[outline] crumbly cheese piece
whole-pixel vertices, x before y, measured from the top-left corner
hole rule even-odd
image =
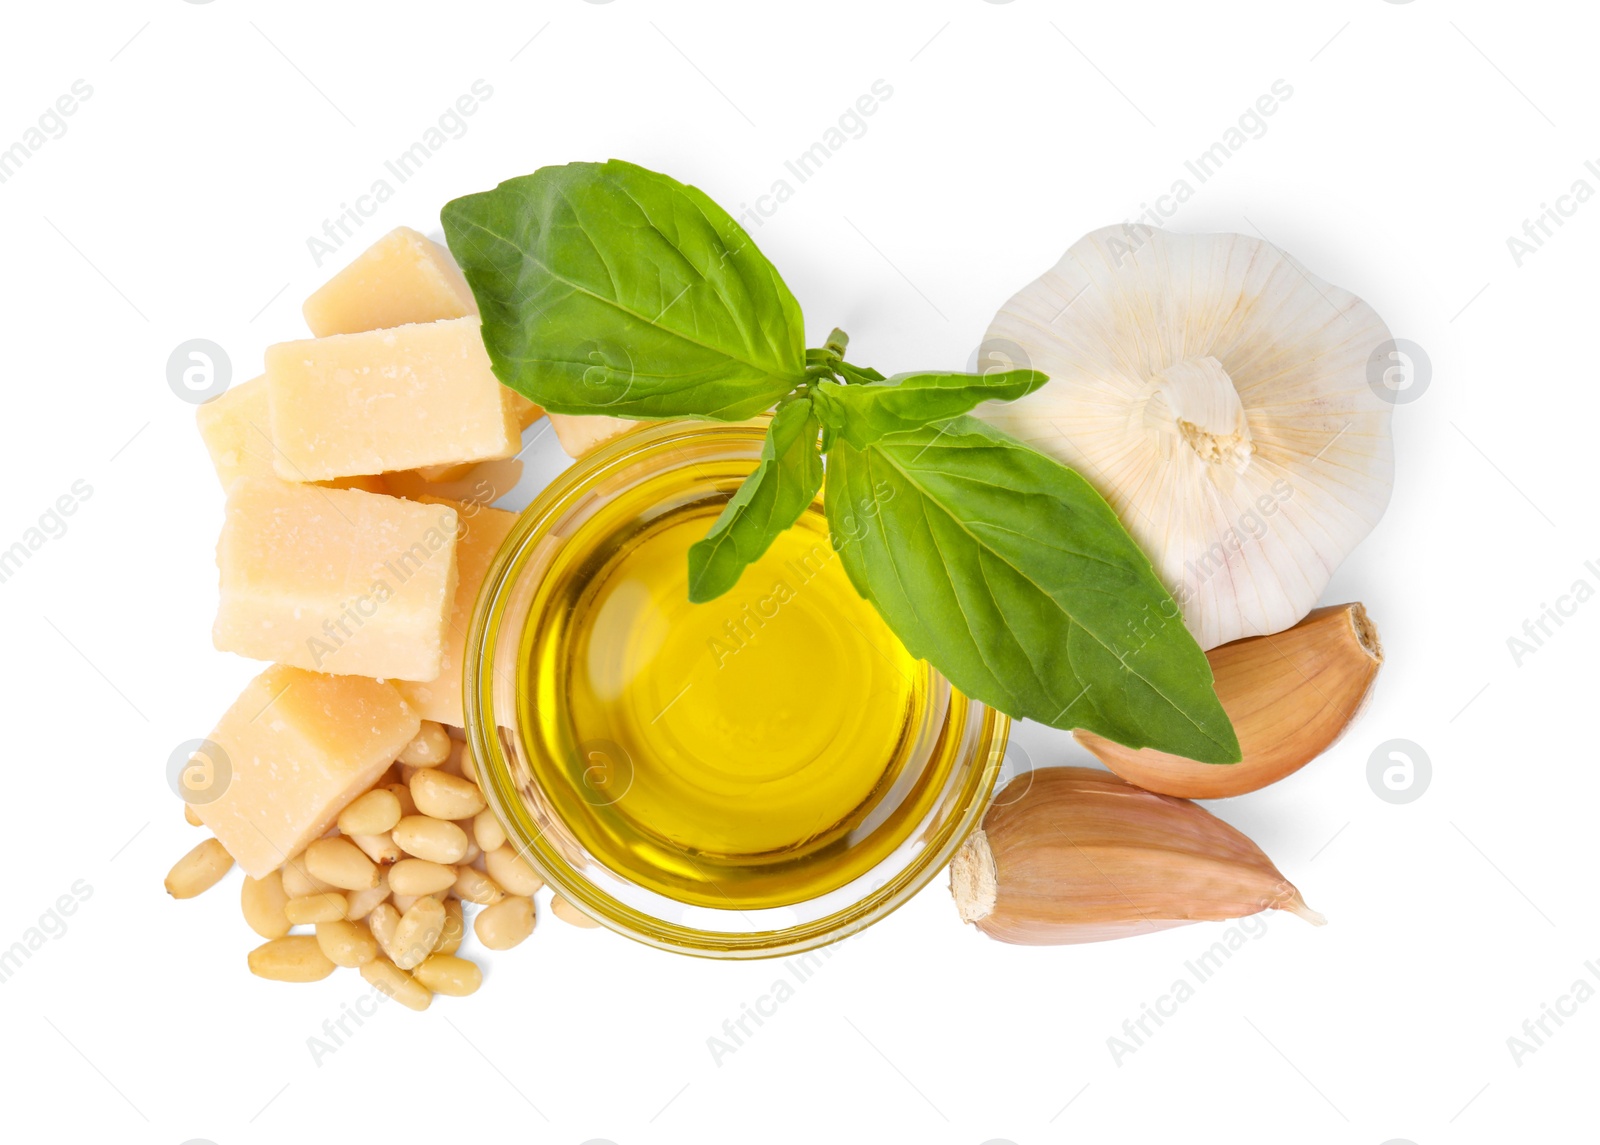
[[[462,480],[479,468],[480,462],[466,462],[446,465],[425,466],[408,472],[415,474],[418,479],[430,483],[447,483]],[[542,408],[508,387],[503,387],[503,394],[511,413],[516,419],[520,429],[525,430],[545,414]]]
[[[546,416],[563,450],[572,458],[580,458],[607,441],[640,426],[655,423],[600,415],[564,415],[551,413]]]
[[[526,430],[545,413],[542,408],[510,387],[504,387],[512,415],[516,420],[521,430]]]
[[[229,389],[220,396],[199,406],[196,414],[198,427],[224,491],[240,476],[274,476],[273,446],[270,435],[270,414],[266,378],[261,376]],[[381,476],[364,475],[337,479],[325,484],[337,488],[358,488],[377,493],[386,492]]]
[[[477,315],[478,310],[468,285],[449,251],[411,228],[400,227],[381,238],[306,300],[302,309],[311,332],[318,338]],[[502,397],[522,430],[542,416],[542,409],[508,387]],[[462,469],[462,463],[452,463],[449,468]],[[424,476],[428,480],[448,479]]]
[[[265,352],[276,470],[283,479],[305,481],[509,457],[520,449],[520,428],[509,390],[496,379],[481,340],[477,318],[470,317],[273,345]]]
[[[303,314],[313,334],[320,337],[477,315],[478,310],[469,286],[448,250],[412,229],[400,226],[381,238],[314,293],[303,304]]]
[[[196,412],[197,424],[224,490],[239,476],[268,476],[274,473],[267,386],[264,376],[231,387],[221,395],[199,406]]]
[[[247,874],[258,879],[295,856],[332,826],[339,813],[356,797],[370,788],[419,730],[420,719],[391,684],[356,676],[330,676],[276,664],[251,681],[208,738],[226,755],[227,777],[220,797],[192,808]],[[222,771],[213,772],[221,787]]]
[[[518,519],[514,513],[473,504],[423,497],[421,502],[454,508],[461,522],[457,545],[458,580],[452,614],[448,624],[439,677],[426,683],[406,682],[397,685],[410,704],[423,718],[458,727],[464,726],[463,695],[466,636],[476,600],[493,558]]]
[[[458,517],[454,508],[358,491],[324,489],[247,476],[230,486],[223,529],[217,550],[221,595],[213,636],[217,649],[317,671],[427,682],[439,676],[448,616],[454,603]]]

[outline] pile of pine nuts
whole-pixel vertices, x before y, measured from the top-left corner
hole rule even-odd
[[[284,982],[318,982],[339,967],[356,968],[373,988],[415,1010],[426,1010],[434,994],[465,996],[476,992],[483,979],[478,965],[457,955],[465,934],[464,903],[476,907],[472,930],[485,948],[499,951],[514,947],[530,936],[536,923],[535,896],[543,880],[511,846],[479,789],[470,753],[440,724],[427,721],[384,778],[342,810],[334,830],[261,879],[244,878],[240,905],[246,923],[266,941],[248,954],[249,971],[261,977]],[[208,838],[179,860],[166,877],[165,888],[176,899],[192,898],[217,884],[234,864],[219,840]],[[597,925],[558,895],[550,908],[562,920],[583,928]],[[313,927],[314,933],[291,933],[295,927]],[[199,823],[186,807],[188,822]]]

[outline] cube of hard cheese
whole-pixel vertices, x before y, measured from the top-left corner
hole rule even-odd
[[[520,447],[520,425],[506,389],[492,373],[475,316],[274,345],[265,351],[276,473],[285,479],[306,481],[514,456]]]
[[[504,386],[511,409],[512,415],[516,420],[520,429],[525,430],[545,414],[542,408],[516,391]]]
[[[199,406],[196,412],[197,423],[219,479],[225,488],[242,475],[268,476],[274,473],[267,386],[264,377],[258,377],[242,384],[231,387],[221,395]]]
[[[291,858],[328,830],[344,807],[374,784],[420,728],[420,719],[391,684],[355,676],[329,676],[277,664],[252,680],[209,737],[225,753],[230,773],[221,794],[211,802],[194,805],[194,811],[248,875],[258,879]]]
[[[484,506],[431,498],[421,498],[431,504],[449,506],[456,511],[461,522],[457,545],[458,580],[452,614],[449,622],[439,677],[426,683],[404,682],[397,685],[411,706],[424,718],[459,727],[464,726],[463,707],[463,671],[467,633],[478,594],[493,558],[517,521],[517,514]]]
[[[305,301],[302,309],[312,333],[318,338],[477,315],[476,301],[449,251],[408,227],[399,227],[382,238]],[[502,396],[522,430],[543,415],[540,408],[517,392],[507,389]],[[463,463],[450,463],[449,468],[461,468]]]
[[[312,333],[319,337],[463,317],[479,313],[471,291],[448,250],[412,229],[400,226],[380,239],[314,293],[303,303],[303,314]]]
[[[426,466],[407,472],[414,474],[419,480],[430,483],[446,483],[462,480],[480,467],[479,461],[453,464]],[[503,387],[503,395],[521,430],[525,430],[544,415],[542,408],[508,387]]]
[[[196,413],[197,424],[224,490],[240,476],[274,476],[274,449],[270,436],[269,394],[265,377],[261,376],[227,390],[224,394],[199,406]],[[364,489],[369,492],[385,492],[381,476],[357,476],[337,479],[328,483],[331,487]]]
[[[230,487],[223,530],[217,548],[221,594],[213,635],[217,649],[316,671],[426,681],[439,676],[447,620],[454,602],[458,518],[455,509],[353,490],[332,490],[285,483],[274,478],[244,477]]]
[[[598,415],[565,415],[549,413],[546,416],[563,450],[572,458],[580,458],[605,442],[642,425],[655,423]]]

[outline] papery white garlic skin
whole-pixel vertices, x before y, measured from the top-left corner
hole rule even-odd
[[[1112,227],[1093,232],[1074,244],[1056,266],[1005,303],[988,330],[985,356],[1044,371],[1052,380],[1020,401],[981,406],[978,416],[1076,469],[1100,491],[1150,557],[1202,648],[1288,629],[1313,608],[1336,567],[1379,519],[1389,500],[1393,476],[1390,405],[1368,382],[1368,359],[1392,336],[1375,311],[1353,294],[1320,281],[1271,244],[1239,234],[1175,235],[1143,228]]]

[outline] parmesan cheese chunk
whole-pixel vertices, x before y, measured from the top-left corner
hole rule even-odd
[[[217,555],[222,595],[212,637],[218,649],[316,671],[420,681],[439,676],[447,621],[455,595],[457,512],[449,506],[420,504],[385,495],[301,486],[269,478],[245,477],[231,485]]]
[[[512,393],[493,375],[475,316],[273,345],[265,352],[276,473],[286,480],[308,481],[509,457],[520,449],[520,427]]]
[[[545,413],[542,408],[516,391],[504,386],[507,401],[520,429],[526,430]]]
[[[229,389],[222,395],[198,407],[196,416],[199,429],[224,491],[241,476],[274,477],[273,445],[270,436],[269,396],[265,377],[261,376]],[[377,476],[357,476],[337,479],[327,483],[330,487],[363,489],[369,492],[386,492],[382,478]]]
[[[439,677],[426,683],[408,682],[397,684],[406,700],[423,718],[458,727],[464,726],[463,697],[466,638],[477,596],[496,553],[518,519],[514,513],[477,505],[425,497],[423,502],[454,508],[462,524],[457,543],[458,580],[452,613],[448,623]]]
[[[400,227],[381,238],[306,300],[302,308],[309,328],[318,338],[477,315],[478,309],[469,287],[449,251],[410,228]],[[502,396],[522,430],[542,416],[542,409],[508,387]],[[431,470],[460,469],[471,462],[454,462]],[[426,480],[447,480],[424,473]]]
[[[321,337],[477,315],[478,311],[472,293],[449,251],[411,228],[400,227],[386,234],[304,301],[302,310],[312,334]]]
[[[199,406],[196,412],[197,423],[219,479],[225,489],[240,476],[268,476],[274,473],[268,397],[265,377],[258,377],[245,383],[231,387],[221,395]]]
[[[208,738],[226,755],[228,773],[218,798],[194,806],[194,811],[249,876],[261,879],[331,828],[341,810],[375,783],[420,728],[420,719],[391,684],[361,677],[323,675],[277,664],[252,680]]]
[[[563,450],[572,458],[580,458],[607,441],[642,425],[655,423],[600,415],[564,415],[551,413],[546,416]]]

